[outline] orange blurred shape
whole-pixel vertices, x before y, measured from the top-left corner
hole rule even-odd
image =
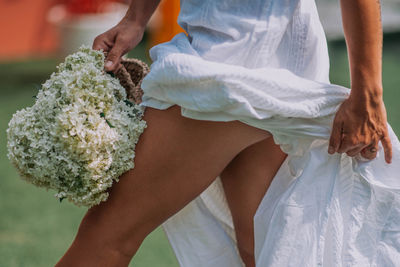
[[[177,34],[181,32],[184,32],[182,28],[178,25],[177,20],[179,13],[180,9],[180,5],[179,0],[162,0],[156,14],[154,15],[159,16],[154,24],[150,33],[150,46],[153,46],[157,44],[169,41]]]
[[[55,31],[46,19],[46,15],[53,1],[49,0],[2,0],[0,4],[0,60],[9,60],[17,58],[21,58],[34,55],[36,56],[50,53],[55,50],[57,38]]]

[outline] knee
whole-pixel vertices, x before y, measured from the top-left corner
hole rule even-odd
[[[76,237],[74,243],[85,251],[96,251],[97,254],[106,256],[107,255],[115,260],[122,261],[130,261],[135,252],[139,247],[146,235],[138,223],[129,225],[129,228],[118,222],[118,218],[114,218],[105,216],[105,213],[112,212],[103,207],[95,206],[88,210],[81,223]],[[119,226],[116,230],[113,226]],[[133,229],[130,231],[127,229]]]

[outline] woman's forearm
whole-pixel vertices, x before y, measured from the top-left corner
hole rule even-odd
[[[343,25],[348,51],[351,79],[351,95],[355,96],[360,99],[365,99],[364,103],[372,103],[379,100],[382,96],[382,30],[380,10],[380,0],[341,0],[341,5],[343,21]]]
[[[149,20],[151,16],[154,12],[158,5],[160,1],[161,0],[132,0],[128,10],[124,18],[134,23],[143,27],[145,27]]]

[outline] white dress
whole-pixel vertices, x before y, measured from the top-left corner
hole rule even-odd
[[[196,119],[218,121],[228,121],[237,120],[271,132],[275,141],[289,155],[279,170],[255,215],[255,250],[257,267],[362,266],[400,266],[400,144],[389,125],[390,136],[393,146],[393,164],[385,164],[382,146],[378,151],[377,159],[367,161],[360,157],[351,158],[344,154],[328,155],[327,149],[333,117],[339,106],[349,95],[350,89],[329,83],[329,61],[325,36],[317,12],[314,0],[182,0],[179,22],[188,35],[178,34],[169,42],[151,48],[150,54],[154,62],[142,85],[144,92],[142,105],[164,110],[175,104],[181,106],[183,116]],[[237,251],[231,217],[220,182],[219,177],[207,190],[162,225],[182,267],[230,267],[243,266]]]

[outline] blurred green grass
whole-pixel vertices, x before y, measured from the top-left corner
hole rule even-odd
[[[51,192],[36,188],[20,179],[6,157],[6,130],[8,122],[15,111],[33,104],[33,97],[40,86],[55,69],[57,62],[52,59],[0,64],[0,212],[0,267],[34,267],[53,266],[66,250],[73,239],[85,210],[84,208],[78,208],[66,202],[60,204],[57,199],[53,197]],[[400,64],[400,35],[385,36],[383,60],[384,96],[388,114],[388,119],[396,133],[400,133],[400,111],[398,103],[400,99],[400,92],[399,88],[400,80],[399,70]],[[179,266],[162,230],[158,228],[146,240],[132,261],[130,266],[141,267],[154,266],[168,267]],[[349,87],[349,79],[347,58],[345,45],[343,41],[329,43],[331,66],[331,82]],[[148,61],[143,43],[129,54],[132,56]]]

